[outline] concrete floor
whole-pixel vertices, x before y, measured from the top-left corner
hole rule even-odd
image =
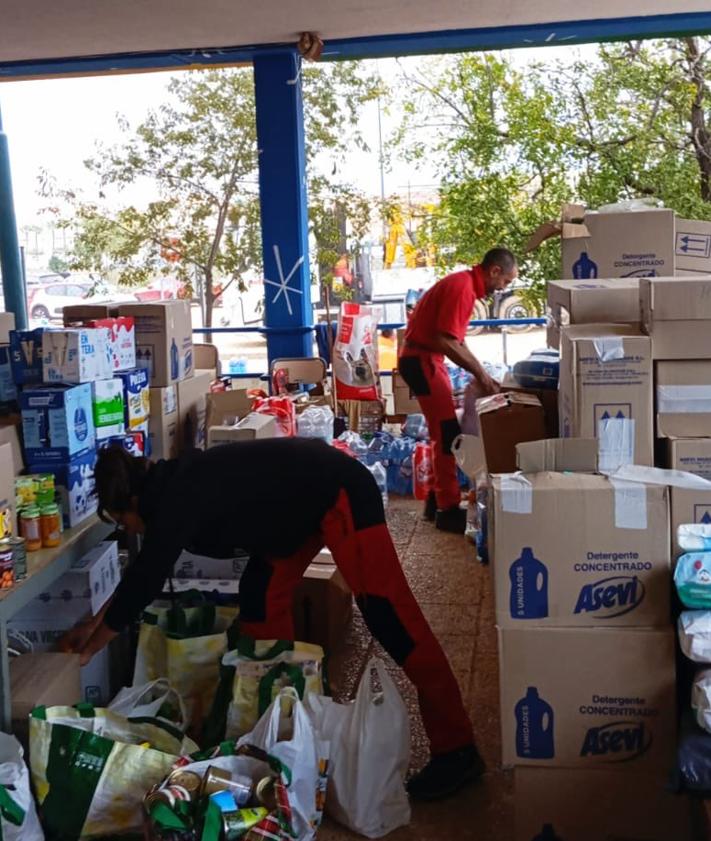
[[[476,560],[473,547],[461,536],[443,534],[421,519],[421,503],[393,498],[388,507],[389,526],[411,587],[451,663],[469,709],[479,749],[489,769],[481,781],[464,789],[458,796],[437,804],[413,804],[412,824],[387,836],[394,841],[422,841],[430,839],[478,837],[490,841],[510,841],[513,835],[512,775],[500,770],[500,752],[497,651],[494,627],[493,598],[489,571]],[[427,745],[412,685],[372,638],[356,610],[349,640],[334,666],[339,678],[333,694],[350,698],[369,657],[376,654],[385,660],[410,710],[412,733],[412,768],[420,768],[428,759]],[[327,820],[319,833],[319,841],[343,841],[359,837]]]

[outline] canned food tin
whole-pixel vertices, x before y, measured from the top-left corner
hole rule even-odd
[[[200,797],[204,797],[219,791],[227,791],[231,792],[239,808],[245,806],[250,800],[252,796],[252,779],[243,775],[233,776],[230,772],[211,765],[205,773],[200,791]]]
[[[268,808],[269,811],[274,811],[277,806],[277,800],[274,785],[275,781],[274,777],[265,777],[258,782],[255,789],[255,795],[260,804]]]
[[[170,794],[173,798],[175,802],[182,801],[189,801],[192,799],[191,794],[186,788],[176,785],[170,785],[160,789]]]
[[[8,539],[0,541],[0,590],[4,589],[8,589],[12,587],[14,583],[13,552]]]
[[[176,799],[171,792],[166,789],[158,789],[147,794],[144,799],[144,807],[147,812],[150,813],[151,808],[158,803],[162,803],[171,807],[175,807]]]
[[[226,812],[222,814],[223,828],[225,841],[232,841],[241,837],[250,829],[267,817],[268,813],[266,808],[260,807],[258,808],[241,809],[234,812]]]
[[[14,577],[16,581],[21,580],[27,577],[27,562],[25,544],[24,538],[20,537],[10,537],[7,540],[12,550],[13,556]]]
[[[249,830],[246,835],[242,836],[241,841],[280,841],[284,836],[280,822],[276,816],[269,814],[261,821]]]
[[[166,781],[166,787],[178,786],[183,788],[189,792],[192,799],[197,798],[202,782],[200,775],[195,772],[179,769],[172,772],[168,777]]]

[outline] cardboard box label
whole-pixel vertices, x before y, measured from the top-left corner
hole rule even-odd
[[[671,628],[655,630],[575,629],[525,629],[519,630],[499,629],[503,755],[504,765],[544,765],[556,767],[590,767],[610,765],[635,774],[637,768],[666,768],[674,756],[676,727],[675,704],[675,635]]]

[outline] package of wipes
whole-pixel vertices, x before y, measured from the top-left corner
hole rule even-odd
[[[678,622],[678,633],[680,646],[684,654],[692,661],[711,664],[711,610],[694,610],[681,612]]]
[[[705,669],[697,673],[692,687],[691,704],[695,714],[699,726],[711,734],[711,669]]]
[[[679,557],[674,574],[674,580],[678,594],[685,607],[701,609],[711,609],[711,552],[689,552]]]

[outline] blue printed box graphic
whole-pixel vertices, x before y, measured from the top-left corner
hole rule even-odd
[[[711,505],[705,504],[694,504],[694,522],[700,524],[711,524]]]
[[[676,256],[683,256],[694,257],[704,259],[711,257],[711,235],[707,234],[693,233],[677,231],[676,235],[675,252]]]
[[[554,713],[552,707],[540,697],[537,687],[528,687],[526,694],[516,705],[514,710],[516,721],[516,753],[519,758],[534,759],[551,759],[555,756],[554,735]]]
[[[548,617],[549,613],[548,604],[548,570],[544,563],[536,558],[531,547],[524,547],[521,554],[520,558],[513,563],[509,570],[510,582],[510,614],[513,619],[539,619]]]

